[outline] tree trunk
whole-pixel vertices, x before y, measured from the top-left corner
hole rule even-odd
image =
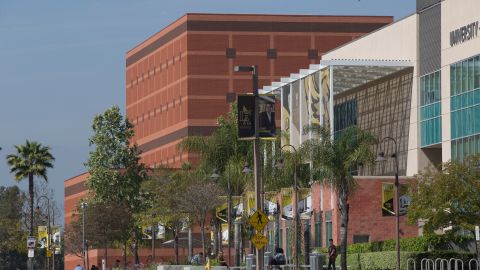
[[[178,234],[177,230],[175,230],[174,235],[174,243],[175,257],[175,261],[176,265],[179,265],[179,258],[178,241]]]
[[[347,209],[348,197],[348,187],[345,179],[341,179],[345,184],[341,187],[339,199],[339,208],[341,217],[340,236],[340,241],[341,247],[340,245],[341,261],[341,270],[347,270],[347,250],[348,228],[348,213]]]
[[[203,220],[200,224],[201,228],[201,235],[202,247],[202,251],[204,255],[203,261],[204,259],[204,262],[207,255],[206,253],[205,236],[204,234],[205,230],[205,225]]]
[[[30,207],[30,235],[28,236],[34,236],[34,194],[34,189],[33,174],[31,173],[28,174],[29,187],[29,191]]]

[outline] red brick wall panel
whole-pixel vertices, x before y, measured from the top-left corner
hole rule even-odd
[[[266,52],[266,49],[270,48],[270,39],[269,35],[256,35],[240,34],[236,34],[232,36],[233,42],[233,48],[235,48],[237,52]]]
[[[279,53],[280,52],[301,53],[305,53],[306,56],[310,47],[311,49],[310,35],[274,35],[274,41],[275,47]]]
[[[228,59],[223,55],[220,56],[216,55],[189,55],[188,58],[189,63],[188,68],[188,75],[228,75]]]
[[[228,35],[224,34],[223,35],[217,34],[197,34],[193,32],[193,33],[187,35],[188,51],[218,51],[225,52],[226,48],[228,48],[229,40]]]

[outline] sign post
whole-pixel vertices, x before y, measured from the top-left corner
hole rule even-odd
[[[267,243],[267,238],[261,233],[266,225],[268,224],[268,216],[264,214],[261,210],[257,210],[249,219],[250,224],[255,228],[257,232],[251,239],[252,244],[254,244],[257,249],[258,250],[262,250]]]

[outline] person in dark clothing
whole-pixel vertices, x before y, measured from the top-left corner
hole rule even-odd
[[[222,254],[219,254],[218,259],[219,264],[220,266],[224,266],[228,268],[226,269],[229,269],[229,267]]]
[[[328,256],[328,270],[332,269],[331,268],[331,266],[333,266],[333,270],[335,270],[335,262],[337,254],[336,247],[333,243],[333,239],[329,239]]]

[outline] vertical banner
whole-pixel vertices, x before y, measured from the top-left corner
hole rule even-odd
[[[242,196],[232,196],[232,205],[234,217],[235,220],[240,220],[244,212],[244,207],[243,200]]]
[[[298,212],[300,216],[305,216],[305,217],[309,216],[312,210],[312,202],[311,189],[309,188],[300,188],[298,191]]]
[[[229,234],[228,229],[228,225],[227,223],[223,223],[221,224],[222,236],[222,244],[224,245],[228,245],[228,238]]]
[[[244,205],[246,205],[246,214],[249,216],[253,215],[255,212],[256,211],[255,206],[255,192],[251,191],[247,191],[246,194],[245,198]]]
[[[38,240],[39,248],[48,248],[48,235],[47,226],[38,226]]]
[[[331,76],[329,67],[325,68],[320,71],[321,87],[321,91],[320,95],[321,101],[320,106],[321,110],[320,113],[320,117],[321,125],[325,126],[330,127],[330,97],[331,93],[330,86],[330,76]]]
[[[55,254],[61,254],[61,231],[60,226],[53,226],[52,229],[52,244],[55,250]]]
[[[290,136],[290,144],[297,148],[299,147],[300,143],[300,134],[301,130],[300,123],[300,81],[298,80],[292,83],[291,84],[291,113]]]
[[[271,95],[265,94],[267,95],[260,95],[259,98],[259,136],[264,139],[275,138],[276,134],[275,108],[275,104],[276,100],[275,95]]]
[[[395,190],[393,183],[382,183],[382,216],[395,216],[394,206]],[[399,200],[400,204],[399,216],[406,215],[408,208],[411,202],[411,198],[408,194],[408,186],[404,185],[400,185],[400,196]]]
[[[270,191],[272,192],[267,192],[266,191],[264,200],[265,208],[265,212],[268,216],[270,220],[273,220],[276,213],[278,213],[277,204],[278,202],[277,197],[278,193],[274,191]]]
[[[318,84],[318,80],[320,72],[315,72],[317,73],[312,74],[307,77],[308,78],[309,86],[309,99],[310,119],[310,125],[320,125],[320,96]]]
[[[282,188],[281,191],[281,202],[282,216],[287,216],[285,217],[293,218],[293,212],[292,199],[293,189],[291,188]]]
[[[152,226],[142,226],[142,239],[152,239]],[[155,238],[158,239],[164,239],[165,237],[165,227],[161,224],[157,224],[155,234],[156,232]]]
[[[238,95],[237,99],[238,101],[238,110],[237,114],[238,126],[238,134],[240,139],[245,138],[251,138],[255,136],[254,115],[255,99],[253,95]]]
[[[281,114],[281,130],[282,132],[281,141],[281,145],[290,144],[290,86],[289,84],[281,87],[281,101],[282,105]]]
[[[228,217],[227,216],[228,207],[227,196],[219,196],[220,200],[220,204],[216,207],[216,217],[220,220],[224,222],[227,222]]]
[[[308,76],[301,79],[301,84],[300,82],[301,87],[300,92],[300,130],[299,128],[300,136],[300,143],[301,143],[307,139],[309,138],[307,137],[305,138],[303,130],[310,125],[309,94],[309,87],[310,87],[309,83]]]

